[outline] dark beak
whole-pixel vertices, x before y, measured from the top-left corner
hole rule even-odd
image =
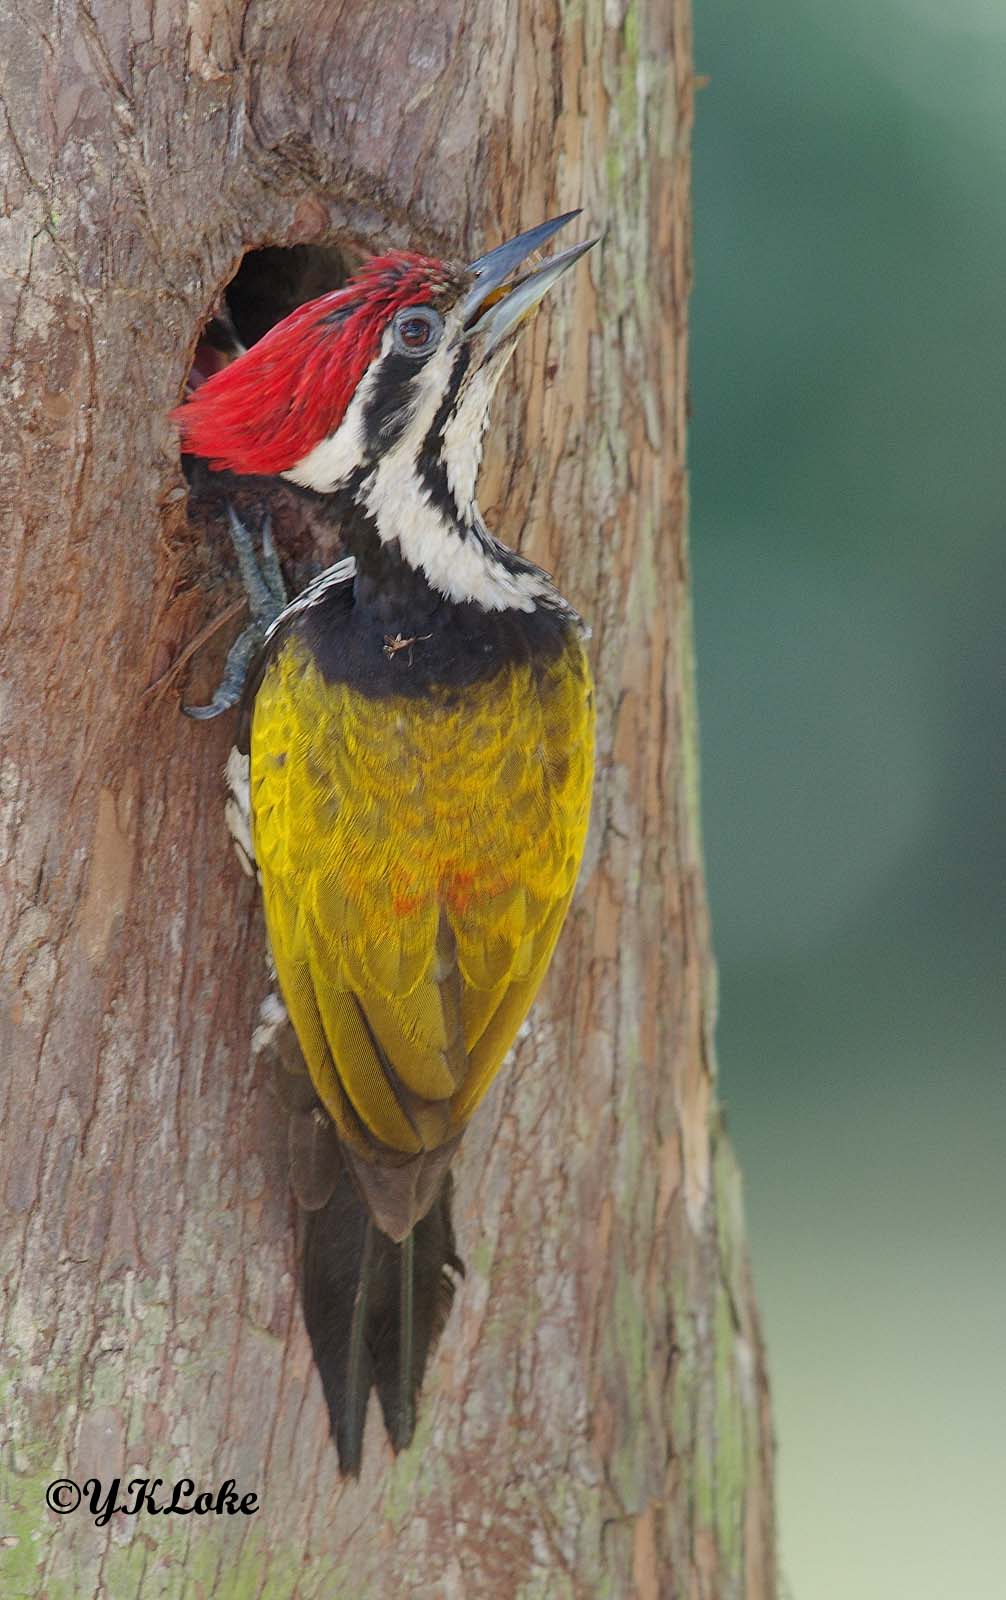
[[[477,336],[484,340],[483,356],[490,354],[527,317],[557,280],[583,255],[598,242],[596,238],[572,247],[546,260],[500,292],[507,279],[532,252],[540,248],[561,228],[581,213],[575,210],[524,232],[480,257],[468,269],[477,277],[462,306],[462,338]],[[485,309],[475,322],[471,320],[484,305]]]

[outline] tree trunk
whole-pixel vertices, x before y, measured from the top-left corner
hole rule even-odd
[[[713,985],[700,854],[685,527],[685,349],[692,68],[687,0],[342,0],[305,11],[292,0],[193,0],[137,7],[122,0],[6,0],[1,263],[5,386],[2,480],[12,515],[0,573],[4,682],[0,782],[3,1303],[0,1593],[13,1597],[472,1597],[774,1597],[770,1427],[762,1353],[745,1257],[738,1176],[713,1103]],[[297,1303],[294,1210],[285,1179],[284,1130],[249,1042],[265,981],[261,913],[223,829],[221,774],[231,727],[185,722],[171,693],[149,691],[236,591],[213,592],[214,550],[190,522],[168,410],[179,398],[201,322],[248,247],[314,242],[354,250],[405,244],[465,257],[575,204],[606,238],[538,320],[497,407],[481,498],[491,527],[550,569],[592,625],[599,708],[599,770],[587,864],[550,979],[501,1079],[474,1121],[457,1167],[459,1247],[469,1270],[426,1385],[416,1445],[395,1461],[372,1415],[361,1481],[342,1485]],[[57,1515],[44,1504],[50,1481],[120,1475],[256,1493],[254,1515]]]

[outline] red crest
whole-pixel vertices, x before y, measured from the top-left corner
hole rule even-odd
[[[335,433],[363,375],[378,352],[385,326],[400,307],[429,302],[456,280],[456,270],[441,261],[406,252],[394,252],[371,260],[341,289],[305,303],[276,325],[243,355],[203,383],[171,415],[179,430],[184,451],[206,458],[214,469],[228,469],[241,474],[277,474],[296,466],[316,444]]]

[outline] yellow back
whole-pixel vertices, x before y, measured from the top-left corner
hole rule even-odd
[[[365,1151],[367,1136],[402,1153],[437,1148],[460,1130],[491,1083],[544,976],[570,900],[585,842],[593,767],[593,709],[589,669],[580,641],[574,635],[552,662],[504,666],[493,678],[463,689],[438,688],[430,696],[370,698],[345,685],[326,683],[301,641],[288,641],[268,669],[255,701],[251,747],[252,836],[261,873],[267,924],[281,989],[314,1082],[342,1137]]]

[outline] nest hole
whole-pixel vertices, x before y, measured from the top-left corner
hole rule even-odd
[[[186,389],[195,389],[261,339],[271,328],[304,303],[341,287],[364,259],[361,250],[336,243],[261,247],[246,251],[232,279],[221,290],[199,336]],[[212,471],[204,462],[188,456],[182,460],[190,490],[190,522],[203,525],[207,532],[204,581],[231,580],[235,568],[226,525],[225,504],[228,499],[244,520],[259,524],[268,516],[292,594],[301,588],[321,568],[339,557],[338,533],[318,513],[317,508],[278,478],[242,478]]]
[[[233,279],[223,293],[237,333],[245,347],[255,343],[275,324],[305,302],[342,287],[358,262],[348,260],[347,252],[338,245],[299,244],[289,247],[268,246],[246,252]]]

